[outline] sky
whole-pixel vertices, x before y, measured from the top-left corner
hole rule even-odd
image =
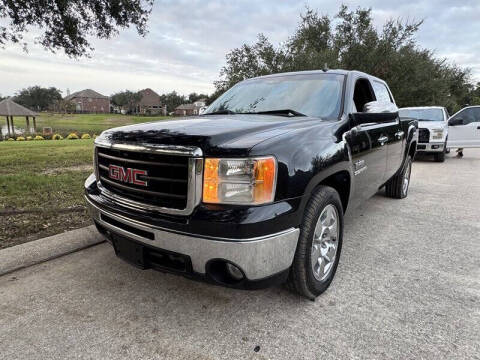
[[[214,91],[213,82],[218,79],[220,69],[225,63],[225,55],[232,49],[255,41],[258,33],[263,33],[276,45],[287,40],[294,31],[306,5],[322,14],[333,16],[338,12],[340,2],[334,1],[241,0],[237,1],[219,0],[156,0],[149,21],[149,33],[142,39],[133,28],[125,30],[111,40],[91,40],[95,49],[90,58],[71,59],[60,52],[53,54],[30,42],[27,54],[22,50],[21,46],[9,45],[0,50],[0,94],[4,96],[11,95],[22,88],[34,85],[58,87],[65,96],[68,88],[72,93],[89,87],[107,96],[125,89],[138,90],[149,87],[161,94],[175,90],[184,95],[192,92],[209,93]],[[472,81],[480,81],[480,0],[419,0],[413,1],[389,0],[367,1],[342,1],[352,9],[360,6],[364,8],[371,7],[375,25],[380,28],[386,20],[400,17],[405,20],[425,20],[416,36],[419,46],[434,50],[435,56],[472,69]],[[39,34],[37,29],[32,29],[25,38],[32,39]]]

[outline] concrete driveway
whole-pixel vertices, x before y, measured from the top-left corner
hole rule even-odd
[[[479,359],[480,352],[480,150],[466,150],[463,160],[449,155],[444,164],[428,159],[415,162],[409,197],[403,201],[388,199],[380,193],[369,201],[346,221],[345,240],[338,272],[331,288],[314,302],[302,299],[280,287],[251,292],[233,290],[190,281],[176,276],[135,269],[115,257],[111,246],[104,243],[73,254],[0,277],[0,359],[67,358],[164,359],[318,359],[351,358],[382,359]]]

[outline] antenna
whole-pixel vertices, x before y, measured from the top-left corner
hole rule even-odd
[[[328,65],[329,64],[325,63],[323,69],[322,70],[323,72],[327,72],[329,70]]]

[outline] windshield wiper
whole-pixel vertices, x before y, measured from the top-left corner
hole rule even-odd
[[[246,113],[249,114],[262,114],[269,115],[269,114],[273,115],[286,116],[290,117],[303,116],[308,116],[304,114],[291,109],[280,109],[278,110],[272,110],[266,111],[252,112]]]
[[[223,110],[213,111],[215,112],[204,113],[201,115],[218,115],[233,114],[237,114],[236,112],[226,109],[221,109]]]

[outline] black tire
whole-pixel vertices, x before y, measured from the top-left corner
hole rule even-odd
[[[300,234],[294,259],[291,267],[287,284],[289,289],[311,300],[315,300],[315,298],[327,290],[333,279],[337,268],[341,252],[343,233],[343,207],[339,195],[335,189],[327,186],[319,186],[314,192],[309,201],[306,207],[300,230]],[[338,231],[337,238],[334,242],[336,246],[335,258],[330,266],[325,278],[320,280],[315,277],[312,262],[312,249],[315,231],[320,216],[325,209],[333,209],[328,205],[332,205],[336,209]]]
[[[445,150],[440,153],[436,153],[434,156],[435,161],[438,162],[444,162],[445,160]]]
[[[385,186],[387,196],[392,198],[401,199],[407,197],[408,193],[408,188],[410,183],[410,179],[412,163],[412,159],[410,155],[408,155],[402,168],[394,177],[389,180]],[[404,185],[404,180],[406,175],[408,175],[408,182],[405,190]]]

